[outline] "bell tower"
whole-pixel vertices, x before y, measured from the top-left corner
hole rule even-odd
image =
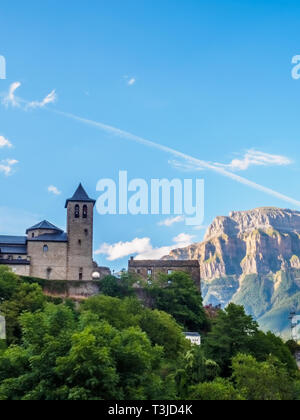
[[[67,261],[67,280],[92,280],[93,266],[93,214],[96,201],[90,198],[81,184],[80,184],[72,198],[71,198],[66,201],[67,216],[67,230],[68,238]]]

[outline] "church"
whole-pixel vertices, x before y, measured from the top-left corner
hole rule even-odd
[[[60,280],[85,281],[99,279],[110,274],[109,268],[99,267],[93,260],[93,218],[94,208],[96,201],[90,198],[81,184],[80,184],[72,197],[66,200],[67,220],[67,230],[66,232],[45,220],[27,229],[26,236],[6,236],[0,235],[0,265],[5,265],[10,267],[16,274],[26,276],[50,280]]]

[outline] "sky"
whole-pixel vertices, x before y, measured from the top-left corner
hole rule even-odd
[[[0,12],[0,55],[6,60],[6,80],[0,80],[0,234],[23,234],[28,227],[44,219],[64,228],[66,223],[65,199],[72,196],[80,181],[91,197],[98,199],[100,193],[96,189],[99,180],[109,178],[118,181],[119,171],[127,171],[129,179],[143,179],[150,184],[152,179],[205,179],[204,205],[205,214],[202,226],[187,226],[183,217],[176,215],[101,215],[95,210],[94,248],[96,261],[115,270],[124,269],[131,254],[141,258],[160,258],[174,248],[203,240],[205,230],[215,217],[258,207],[271,206],[300,210],[300,195],[298,179],[300,174],[299,124],[300,80],[292,77],[293,57],[300,54],[300,38],[299,31],[300,5],[299,1],[167,0],[99,0],[63,2],[54,0],[34,1],[12,1],[2,0]]]

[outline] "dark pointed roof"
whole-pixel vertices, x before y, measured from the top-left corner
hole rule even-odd
[[[67,208],[68,203],[71,202],[84,202],[96,204],[96,201],[90,198],[83,187],[81,183],[77,189],[72,198],[68,199],[67,199],[65,207]]]
[[[63,232],[62,230],[49,222],[45,220],[35,225],[28,229],[27,228],[26,234],[31,231],[34,230],[40,229],[47,230],[54,230],[58,232]]]

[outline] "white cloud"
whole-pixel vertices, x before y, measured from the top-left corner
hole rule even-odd
[[[130,78],[128,81],[128,85],[131,86],[133,86],[136,82],[136,78]]]
[[[2,102],[6,107],[10,106],[15,107],[20,107],[22,103],[23,105],[24,103],[24,109],[35,108],[42,108],[49,104],[56,102],[57,98],[56,90],[52,90],[42,101],[32,101],[30,102],[22,99],[15,96],[15,93],[18,88],[20,88],[21,84],[20,82],[15,82],[10,85],[8,93],[3,98]]]
[[[17,160],[13,159],[8,159],[0,161],[0,172],[4,173],[7,176],[11,175],[11,174],[13,170],[13,166],[17,164],[18,162]]]
[[[163,226],[170,227],[175,224],[178,223],[180,223],[185,221],[185,217],[183,216],[175,216],[177,217],[169,218],[168,218],[158,223],[159,226]]]
[[[214,163],[217,165],[224,168],[227,168],[233,171],[243,171],[247,169],[252,166],[286,166],[291,164],[293,162],[289,158],[279,155],[275,155],[262,152],[251,149],[253,150],[248,150],[242,159],[234,159],[230,164],[226,164]]]
[[[29,108],[42,108],[47,105],[51,103],[55,103],[57,99],[57,95],[55,90],[53,90],[41,101],[35,101],[31,102],[26,106]]]
[[[52,185],[51,184],[48,188],[48,192],[51,193],[53,193],[55,195],[61,195],[61,191],[56,187]]]
[[[173,239],[173,244],[171,245],[158,248],[153,247],[151,243],[151,239],[146,237],[144,238],[136,238],[130,242],[120,242],[113,244],[109,244],[105,243],[101,245],[99,249],[94,253],[97,255],[106,255],[108,261],[115,261],[132,255],[136,255],[136,259],[159,259],[169,254],[173,249],[178,248],[183,248],[190,245],[192,243],[194,236],[183,233]]]
[[[15,107],[19,107],[20,105],[18,98],[16,98],[15,93],[17,89],[21,86],[21,83],[19,82],[15,82],[10,85],[9,90],[6,96],[5,95],[3,99],[3,103],[7,108],[10,104],[10,106]]]
[[[136,82],[136,78],[135,77],[131,77],[127,75],[126,75],[122,77],[126,80],[126,84],[129,86],[133,86]]]
[[[6,147],[11,148],[12,146],[11,142],[3,136],[0,136],[0,148],[2,148]]]

